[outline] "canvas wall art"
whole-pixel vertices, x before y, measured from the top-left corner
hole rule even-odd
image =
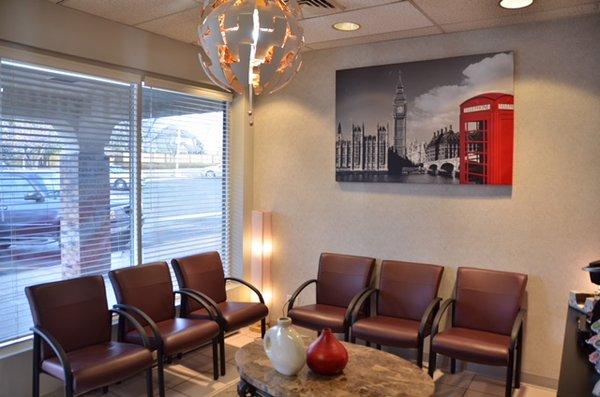
[[[504,52],[344,70],[336,72],[336,180],[340,182],[395,182],[402,183],[512,185],[513,172],[514,110],[513,52]]]

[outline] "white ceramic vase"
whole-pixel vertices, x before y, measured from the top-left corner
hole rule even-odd
[[[279,373],[288,376],[294,376],[302,369],[306,362],[306,352],[304,344],[300,335],[291,326],[292,320],[286,316],[278,319],[277,324],[268,330],[265,335],[263,342],[266,353],[274,367]]]

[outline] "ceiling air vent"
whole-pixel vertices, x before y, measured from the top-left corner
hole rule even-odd
[[[323,8],[328,8],[332,9],[337,7],[336,6],[331,0],[298,0],[298,4],[301,5],[316,7]]]

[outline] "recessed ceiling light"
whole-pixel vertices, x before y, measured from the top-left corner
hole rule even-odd
[[[352,22],[339,22],[332,25],[333,28],[340,31],[354,31],[359,30],[361,26],[359,24]]]
[[[532,2],[535,0],[502,0],[498,3],[502,8],[509,9],[517,9],[524,8],[529,6],[534,3]]]

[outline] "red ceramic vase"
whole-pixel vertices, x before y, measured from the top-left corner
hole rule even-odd
[[[318,339],[311,343],[307,352],[307,365],[315,373],[323,375],[335,375],[341,373],[347,364],[348,360],[348,353],[345,347],[336,338],[330,329],[324,329]]]

